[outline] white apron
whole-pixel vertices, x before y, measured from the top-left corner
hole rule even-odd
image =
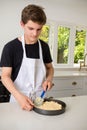
[[[22,40],[23,52],[23,57],[21,66],[18,74],[16,79],[15,79],[14,83],[17,89],[27,96],[31,99],[34,100],[38,95],[39,97],[41,93],[43,88],[42,89],[42,84],[45,79],[46,75],[46,69],[44,63],[43,64],[42,50],[40,41],[38,39],[39,45],[39,51],[40,59],[27,58],[26,56],[25,45],[24,36],[22,36]],[[10,100],[10,102],[16,102],[15,97],[14,99],[13,95],[11,95]]]

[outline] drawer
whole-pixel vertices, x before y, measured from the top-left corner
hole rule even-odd
[[[47,97],[51,97],[55,98],[62,97],[70,97],[84,95],[83,91],[81,90],[83,89],[78,89],[76,90],[71,90],[57,91],[48,91],[46,94]]]
[[[75,89],[82,88],[84,84],[84,80],[80,77],[76,78],[72,78],[71,77],[67,78],[57,78],[53,79],[54,87],[53,86],[52,90],[68,90]]]

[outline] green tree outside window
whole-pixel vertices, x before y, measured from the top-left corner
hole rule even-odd
[[[49,34],[50,26],[46,25],[44,25],[42,29],[42,31],[39,37],[39,38],[47,43],[49,42]]]
[[[58,29],[58,43],[57,56],[57,63],[67,64],[66,63],[68,62],[68,50],[69,52],[68,48],[69,38],[70,32],[70,28],[61,26],[59,26]]]
[[[78,63],[79,60],[84,58],[84,53],[85,45],[86,35],[86,31],[84,30],[79,30],[81,31],[76,30],[76,34],[75,43],[74,58],[74,63]]]

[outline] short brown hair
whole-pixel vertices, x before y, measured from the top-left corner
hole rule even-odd
[[[45,12],[44,12],[42,7],[37,5],[29,5],[27,6],[22,10],[21,19],[24,24],[26,24],[29,20],[33,20],[31,21],[36,22],[43,25],[46,23],[46,16]]]

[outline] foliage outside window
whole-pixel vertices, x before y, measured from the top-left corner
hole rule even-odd
[[[39,38],[47,43],[49,42],[49,32],[50,28],[49,25],[44,25],[43,27]]]
[[[68,49],[69,43],[69,38],[70,32],[70,28],[61,26],[59,26],[58,29],[58,43],[57,56],[57,63],[67,64],[68,60],[68,56],[69,48]]]
[[[75,44],[74,57],[74,63],[79,63],[77,62],[81,59],[84,59],[85,43],[86,37],[86,32],[87,31],[83,30],[78,31],[80,30],[76,30]]]

